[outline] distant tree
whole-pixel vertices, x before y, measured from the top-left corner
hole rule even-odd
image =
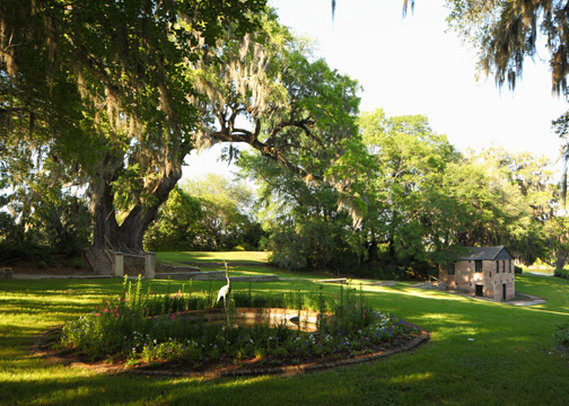
[[[201,214],[195,225],[196,232],[192,244],[193,248],[204,249],[233,249],[239,246],[249,249],[258,249],[262,233],[252,211],[254,200],[253,192],[243,183],[234,182],[215,174],[208,174],[202,178],[186,182],[181,187],[184,192],[199,202]]]
[[[529,265],[544,255],[544,239],[543,229],[553,218],[561,213],[560,209],[562,205],[559,186],[556,181],[556,174],[553,170],[553,164],[545,157],[535,156],[528,153],[510,154],[510,163],[506,164],[510,170],[512,180],[518,187],[522,195],[522,199],[529,208],[524,221],[519,221],[515,240],[511,245],[512,252]]]
[[[354,244],[357,235],[348,212],[338,209],[339,192],[325,182],[307,183],[276,164],[267,162],[263,157],[256,154],[242,154],[238,162],[242,174],[257,180],[259,201],[259,217],[262,221],[262,225],[267,235],[264,241],[264,247],[271,252],[270,261],[282,268],[299,270],[310,269],[329,269],[340,271],[350,266],[357,265],[362,254],[359,242]]]
[[[370,174],[366,193],[370,194],[367,217],[362,225],[373,242],[372,247],[385,246],[387,259],[392,264],[405,265],[424,262],[431,245],[440,239],[432,233],[437,229],[433,216],[438,211],[433,209],[433,203],[442,201],[433,197],[433,193],[445,193],[440,190],[447,166],[458,159],[459,155],[448,142],[445,136],[437,134],[430,128],[427,118],[423,116],[411,116],[389,117],[380,109],[373,112],[361,114],[360,125],[364,143],[376,162],[377,171]],[[448,245],[451,240],[445,240]]]
[[[152,223],[144,237],[144,245],[145,249],[155,251],[178,250],[186,250],[194,248],[194,239],[203,231],[198,224],[202,217],[201,205],[199,200],[190,196],[178,187],[176,187],[171,192],[168,199],[160,209],[156,220]]]
[[[411,264],[415,267],[432,262],[439,262],[449,248],[458,245],[466,246],[506,244],[519,257],[531,264],[541,253],[540,227],[550,215],[552,203],[551,172],[547,169],[548,161],[525,154],[512,155],[500,150],[488,150],[477,156],[467,157],[458,154],[444,136],[433,133],[425,117],[417,116],[387,117],[380,109],[372,113],[363,114],[360,121],[364,141],[377,162],[377,173],[370,173],[367,192],[371,197],[363,227],[379,246],[384,243],[389,261],[400,266]]]
[[[448,165],[443,182],[432,186],[425,203],[426,210],[430,212],[430,224],[437,230],[433,235],[439,238],[434,241],[444,257],[444,242],[465,246],[496,245],[506,245],[513,255],[529,265],[544,254],[543,227],[553,214],[555,205],[555,186],[552,182],[552,173],[547,159],[532,156],[528,153],[510,154],[503,150],[489,149],[477,155],[466,157],[459,162]]]
[[[28,143],[21,143],[10,155],[4,155],[5,159],[0,164],[0,189],[3,193],[0,197],[0,238],[17,251],[21,251],[21,255],[25,256],[27,252],[31,254],[31,246],[42,247],[43,251],[72,256],[78,254],[88,246],[92,231],[91,222],[87,203],[78,189],[71,184],[64,182],[69,179],[57,169],[60,169],[48,159],[41,159],[42,150],[36,150]],[[10,146],[9,142],[0,144],[0,149]],[[61,183],[57,184],[56,179]]]
[[[44,246],[50,247],[57,253],[72,256],[80,255],[89,245],[92,230],[91,221],[87,204],[84,199],[74,196],[69,193],[62,192],[60,188],[50,188],[46,186],[40,196],[39,200],[35,202],[32,218],[33,226],[30,232],[35,235],[34,239]]]
[[[213,174],[209,174],[205,177],[184,183],[173,190],[169,198],[160,210],[156,221],[151,225],[145,238],[145,248],[152,250],[172,250],[205,249],[213,250],[224,249],[233,249],[240,246],[246,249],[258,249],[263,233],[260,226],[256,221],[253,215],[252,208],[254,201],[252,192],[243,184],[227,180],[223,177]]]
[[[544,225],[545,255],[540,257],[543,261],[554,268],[554,275],[568,277],[563,271],[565,266],[569,263],[569,216],[561,215],[554,216]]]

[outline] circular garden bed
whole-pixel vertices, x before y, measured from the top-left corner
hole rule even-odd
[[[333,298],[325,296],[321,293],[303,294],[294,291],[287,295],[252,295],[251,291],[235,293],[228,303],[228,309],[212,308],[214,304],[212,292],[186,293],[180,291],[173,295],[141,294],[140,281],[134,288],[125,282],[125,294],[106,301],[94,312],[67,323],[43,336],[36,344],[36,350],[53,359],[85,367],[96,368],[104,372],[125,372],[151,374],[213,377],[243,375],[274,374],[289,374],[335,367],[373,360],[401,351],[409,350],[428,340],[428,333],[414,325],[398,319],[389,314],[372,309],[354,289],[341,289],[340,294]]]

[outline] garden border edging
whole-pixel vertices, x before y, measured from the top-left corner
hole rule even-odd
[[[344,367],[386,358],[397,353],[411,351],[430,340],[430,333],[411,323],[405,322],[418,328],[419,335],[401,345],[382,351],[329,361],[313,361],[295,365],[277,366],[254,368],[242,368],[238,366],[226,366],[214,371],[197,372],[169,369],[158,369],[152,366],[128,368],[123,365],[110,365],[104,362],[86,363],[74,358],[67,358],[49,347],[50,337],[60,331],[62,326],[55,327],[36,337],[32,346],[32,351],[37,357],[44,358],[51,362],[58,363],[72,367],[84,368],[105,374],[117,374],[121,373],[165,377],[169,376],[178,377],[213,379],[227,377],[274,375],[291,376],[303,373],[323,371],[329,369]]]

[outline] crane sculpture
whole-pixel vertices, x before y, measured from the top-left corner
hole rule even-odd
[[[231,285],[229,277],[229,273],[228,266],[225,260],[224,261],[227,284],[221,287],[218,293],[217,300],[216,304],[217,303],[223,298],[225,312],[228,319],[228,324],[229,322],[229,317],[227,313],[227,304],[226,306],[227,297],[231,291]]]

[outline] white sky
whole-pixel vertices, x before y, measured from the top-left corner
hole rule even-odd
[[[382,107],[390,115],[422,114],[427,116],[433,130],[448,136],[450,142],[463,152],[470,148],[477,150],[490,146],[500,146],[512,151],[527,151],[548,156],[552,161],[557,159],[561,142],[551,130],[551,122],[569,108],[565,101],[552,95],[550,73],[545,52],[534,61],[526,60],[524,75],[512,93],[505,86],[501,91],[495,87],[493,77],[477,82],[475,78],[476,51],[463,44],[453,32],[445,32],[447,28],[445,18],[448,13],[441,0],[416,0],[414,13],[402,18],[402,0],[337,0],[335,20],[331,21],[331,0],[269,0],[270,4],[277,9],[281,23],[292,28],[297,34],[315,39],[317,43],[316,56],[324,58],[331,67],[359,81],[363,88],[360,111],[369,111]],[[207,172],[228,173],[226,164],[217,161],[220,145],[210,151],[188,159],[189,166],[184,176],[193,178]]]

